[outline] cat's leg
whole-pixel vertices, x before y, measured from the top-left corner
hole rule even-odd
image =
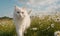
[[[17,36],[23,36],[23,31],[22,27],[16,26],[16,28]]]
[[[23,31],[21,30],[19,30],[19,36],[24,36]]]
[[[23,33],[24,32],[20,29],[21,30],[15,30],[17,31],[17,35],[20,36],[24,36]]]
[[[22,32],[22,36],[24,36],[25,31],[26,33],[26,28],[27,28],[25,24],[23,26],[22,24],[19,31],[21,32],[20,35]]]

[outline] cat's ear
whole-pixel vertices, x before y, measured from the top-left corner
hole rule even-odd
[[[20,6],[19,8],[16,4],[15,6],[15,10],[21,9],[20,8]]]
[[[32,10],[31,10],[27,13],[30,14],[31,14]]]
[[[16,10],[18,6],[17,5],[13,6],[15,7],[15,11]]]

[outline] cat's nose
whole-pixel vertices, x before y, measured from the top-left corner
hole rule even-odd
[[[19,11],[16,13],[21,13]]]

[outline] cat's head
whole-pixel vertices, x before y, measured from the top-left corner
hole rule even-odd
[[[22,18],[27,17],[30,13],[32,11],[26,12],[28,11],[24,8],[25,7],[21,8],[17,6],[15,6],[15,9],[14,14],[18,17]]]

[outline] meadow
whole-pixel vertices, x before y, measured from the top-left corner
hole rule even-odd
[[[29,28],[25,31],[24,35],[27,36],[54,36],[54,32],[57,31],[59,31],[60,29],[60,16],[55,15],[53,16],[48,15],[46,16],[41,17],[35,16],[31,16],[31,24]],[[5,16],[6,17],[1,17],[0,20],[0,36],[17,36],[14,24],[13,19]]]

